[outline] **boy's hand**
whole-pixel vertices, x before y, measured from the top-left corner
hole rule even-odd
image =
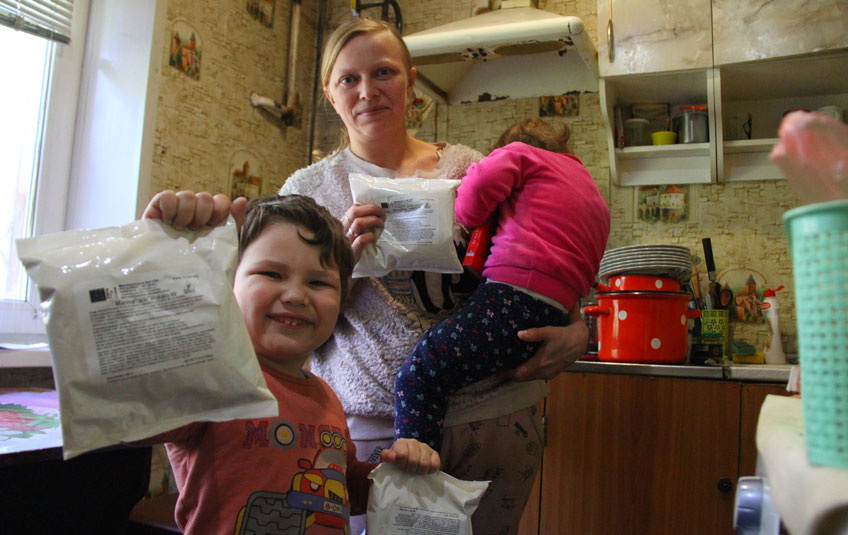
[[[440,458],[438,453],[427,445],[417,440],[413,439],[401,438],[396,441],[390,449],[385,449],[381,451],[381,461],[395,464],[399,468],[410,473],[425,474],[434,473],[438,471],[440,467]]]
[[[228,197],[222,194],[212,195],[206,192],[195,193],[187,190],[176,192],[167,190],[158,193],[153,197],[143,213],[142,218],[147,219],[159,219],[180,231],[186,227],[196,230],[206,225],[215,226],[224,222],[231,213],[234,218],[239,229],[244,221],[245,208],[248,201],[244,198],[239,198],[231,202]]]

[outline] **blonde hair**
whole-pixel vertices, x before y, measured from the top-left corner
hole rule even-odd
[[[356,17],[342,24],[330,35],[324,48],[321,66],[321,84],[325,87],[329,84],[331,72],[342,48],[353,38],[363,34],[387,31],[394,37],[401,47],[404,63],[408,71],[413,67],[411,55],[402,37],[394,25],[384,21],[379,21],[360,17]]]
[[[539,148],[553,152],[570,154],[571,150],[568,144],[571,134],[570,129],[567,124],[562,124],[562,128],[558,130],[546,122],[536,118],[529,118],[518,122],[509,127],[499,138],[491,150],[499,148],[513,142],[521,142]]]
[[[393,24],[387,22],[357,17],[342,24],[332,32],[325,45],[321,62],[321,85],[326,88],[329,84],[332,70],[343,47],[352,39],[360,35],[381,32],[388,32],[393,36],[400,46],[404,65],[409,73],[413,66],[411,55],[401,35]],[[344,125],[341,129],[340,143],[337,152],[344,149],[350,142]]]

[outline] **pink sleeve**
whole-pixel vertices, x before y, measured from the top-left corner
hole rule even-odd
[[[490,155],[470,166],[457,191],[457,196],[455,206],[455,214],[458,222],[467,227],[473,228],[484,224],[491,213],[497,209],[497,205],[509,197],[513,190],[520,186],[522,181],[521,162],[522,156],[519,151],[514,150],[514,144],[494,150]]]

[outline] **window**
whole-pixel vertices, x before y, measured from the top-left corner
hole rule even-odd
[[[0,25],[0,67],[8,83],[0,84],[0,96],[4,105],[4,119],[0,124],[0,276],[0,337],[4,341],[23,343],[43,340],[43,327],[36,289],[29,283],[15,252],[14,239],[31,236],[35,233],[63,231],[79,81],[85,38],[85,27],[88,3],[77,1],[70,45],[56,43],[28,33]]]

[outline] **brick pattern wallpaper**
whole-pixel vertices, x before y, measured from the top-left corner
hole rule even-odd
[[[151,192],[167,186],[224,191],[228,183],[228,160],[235,151],[246,147],[261,158],[266,192],[272,191],[294,170],[308,163],[306,129],[279,129],[263,119],[246,101],[251,90],[279,98],[285,86],[285,65],[288,42],[289,1],[277,0],[274,29],[263,28],[245,13],[242,0],[170,0],[167,21],[189,20],[202,32],[205,43],[203,72],[199,83],[167,65],[167,47],[162,44],[163,78],[161,83]],[[783,341],[787,352],[797,351],[792,284],[792,268],[781,220],[782,213],[800,203],[784,181],[692,186],[693,217],[686,223],[646,223],[635,218],[635,189],[611,186],[606,139],[597,92],[580,96],[580,116],[563,119],[572,129],[572,148],[590,171],[610,205],[613,225],[608,248],[637,244],[673,244],[685,246],[702,258],[701,238],[711,237],[720,277],[738,278],[741,273],[752,272],[766,287],[788,286],[780,295]],[[485,103],[437,107],[417,134],[420,139],[462,143],[485,152],[504,128],[516,120],[538,114],[538,99],[516,99]],[[406,34],[467,17],[489,2],[484,0],[399,0]],[[318,2],[305,0],[297,83],[302,95],[310,95]],[[556,13],[581,17],[590,35],[597,42],[597,0],[539,0],[538,7]],[[337,146],[340,124],[331,107],[321,99],[316,103],[315,148],[329,153]],[[761,348],[770,337],[767,324],[731,323],[732,336]],[[329,0],[328,33],[350,14],[350,3],[345,0]],[[707,278],[703,263],[699,268],[703,289]],[[379,9],[373,9],[366,16],[379,16]]]
[[[301,128],[279,126],[250,105],[249,96],[253,91],[283,103],[287,79],[291,8],[289,0],[277,0],[272,28],[266,27],[248,13],[245,0],[169,0],[167,4],[167,24],[161,45],[162,76],[160,82],[153,158],[151,192],[167,188],[224,192],[229,188],[231,159],[238,151],[248,151],[259,160],[252,167],[259,170],[264,194],[274,192],[290,174],[304,164],[307,147],[308,112],[311,107],[312,75],[315,56],[315,33],[318,17],[316,1],[302,1],[299,43],[297,52],[296,85],[305,109]],[[198,33],[203,50],[200,79],[196,80],[168,65],[171,29],[178,20],[191,25]]]

